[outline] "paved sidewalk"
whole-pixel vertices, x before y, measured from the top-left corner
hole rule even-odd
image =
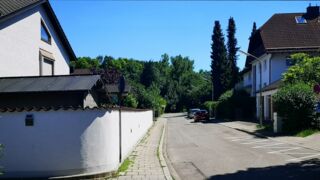
[[[112,179],[123,180],[139,179],[160,180],[166,180],[161,164],[160,166],[158,150],[159,144],[163,130],[164,126],[164,120],[161,118],[159,118],[143,140],[137,145],[135,149],[128,158],[133,160],[133,164],[129,167],[127,171],[123,173],[118,177]]]
[[[303,147],[320,151],[320,133],[315,134],[304,138],[300,137],[290,136],[282,136],[284,135],[278,136],[275,135],[271,136],[266,135],[258,132],[257,123],[240,121],[233,121],[227,122],[219,122],[219,124],[235,129],[241,130],[247,132],[256,134],[268,137],[278,141],[284,142],[286,143],[298,145]]]

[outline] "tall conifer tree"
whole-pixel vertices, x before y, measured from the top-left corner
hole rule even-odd
[[[226,89],[226,81],[225,72],[227,65],[226,48],[224,42],[224,35],[223,35],[219,21],[215,21],[212,38],[211,53],[211,75],[212,81],[214,88],[214,99],[217,100],[220,96]]]
[[[236,28],[235,22],[233,18],[231,17],[230,17],[228,25],[227,34],[228,41],[227,43],[228,57],[227,55],[228,63],[228,68],[227,72],[231,73],[226,76],[230,76],[226,78],[230,78],[229,84],[227,85],[227,89],[229,89],[233,88],[238,81],[238,76],[239,70],[237,66],[237,54],[236,54],[239,48],[237,46],[237,39],[235,38]]]
[[[253,36],[257,29],[256,30],[257,26],[256,28],[256,22],[254,22],[253,25],[252,31],[250,37],[249,38],[250,40],[252,36]]]

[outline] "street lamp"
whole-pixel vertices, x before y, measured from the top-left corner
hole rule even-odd
[[[263,118],[262,113],[263,111],[262,106],[263,108],[262,99],[262,67],[260,62],[259,65],[259,74],[260,72],[259,79],[260,82],[259,87],[259,122],[262,127],[263,124]],[[239,49],[238,51],[243,54],[247,56],[253,57],[256,61],[257,60],[259,59],[255,56],[249,53],[243,51]]]

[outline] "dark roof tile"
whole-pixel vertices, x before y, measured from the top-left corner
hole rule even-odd
[[[43,1],[44,0],[0,0],[0,17],[3,16],[5,16],[20,10],[36,3]]]
[[[81,91],[90,90],[96,84],[99,79],[100,81],[100,75],[87,75],[85,76],[53,76],[31,77],[20,77],[4,78],[0,78],[0,93],[8,93],[29,92],[46,92],[69,91]]]

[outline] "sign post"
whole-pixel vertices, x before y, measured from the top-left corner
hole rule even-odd
[[[121,77],[120,75],[118,86],[118,92],[119,90],[118,96],[119,112],[119,161],[121,164],[122,158],[122,128],[121,111],[121,107],[122,95],[125,89],[125,79],[123,75]]]

